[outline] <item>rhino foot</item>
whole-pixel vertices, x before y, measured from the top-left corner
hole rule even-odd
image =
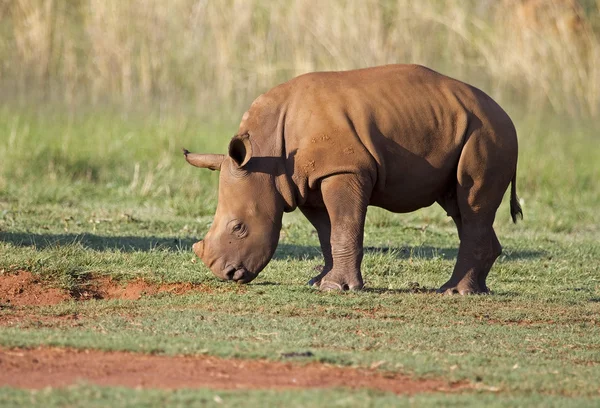
[[[453,286],[447,284],[442,286],[441,288],[437,290],[437,293],[445,295],[453,295],[457,294],[462,295],[487,294],[490,292],[487,288],[482,289],[478,286],[474,285],[463,285],[460,283],[457,285],[451,285]]]
[[[330,292],[337,292],[348,291],[350,287],[346,284],[342,284],[344,285],[334,282],[321,282],[319,288],[321,291]]]
[[[362,281],[358,281],[350,283],[344,280],[322,279],[319,285],[319,290],[324,291],[333,291],[342,292],[352,290],[352,291],[356,290],[360,290],[364,287]]]
[[[321,265],[314,268],[315,270],[321,272],[309,280],[308,285],[316,289],[323,291],[337,291],[339,292],[353,290],[359,290],[363,288],[362,278],[353,277],[349,279],[345,276],[339,276],[342,274],[331,273],[331,270]]]
[[[363,285],[361,284],[354,285],[350,285],[346,283],[339,283],[327,280],[323,281],[321,276],[317,276],[309,280],[308,285],[316,289],[323,291],[338,291],[340,292],[352,290],[358,290],[362,289]]]

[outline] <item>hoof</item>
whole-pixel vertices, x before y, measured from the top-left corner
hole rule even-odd
[[[322,281],[318,287],[322,291],[335,291],[340,292],[353,291],[357,291],[363,288],[363,284],[350,285],[346,283],[341,284],[336,282],[330,281]]]
[[[438,295],[439,294],[448,295],[463,295],[461,296],[470,295],[486,294],[489,293],[489,292],[471,288],[465,288],[453,287],[447,288],[443,287],[437,290]]]
[[[470,289],[466,289],[460,290],[457,288],[450,288],[446,289],[438,289],[437,292],[442,294],[451,296],[454,295],[471,295],[476,293],[474,291]]]
[[[321,282],[319,289],[322,291],[331,292],[335,291],[336,292],[341,292],[349,290],[349,289],[348,285],[341,285],[335,282],[331,282],[325,281],[327,282]]]

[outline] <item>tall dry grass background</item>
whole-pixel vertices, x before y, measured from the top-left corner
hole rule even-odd
[[[42,99],[74,106],[82,104],[117,104],[122,107],[191,105],[200,113],[212,113],[216,109],[241,108],[258,95],[276,84],[307,71],[348,69],[391,63],[420,63],[480,86],[502,102],[516,102],[523,108],[538,111],[544,106],[559,114],[597,116],[600,112],[600,0],[332,0],[324,2],[313,0],[71,0],[0,0],[0,88],[2,101],[25,101]]]

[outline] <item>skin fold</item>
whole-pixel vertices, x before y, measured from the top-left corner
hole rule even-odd
[[[456,223],[460,241],[457,261],[450,279],[438,291],[448,294],[487,293],[486,277],[502,249],[492,226],[499,205],[508,186],[512,183],[510,204],[513,221],[522,213],[516,194],[517,137],[513,123],[499,105],[478,89],[418,65],[388,65],[360,70],[305,74],[278,86],[257,98],[243,117],[237,133],[231,140],[227,154],[197,154],[184,150],[186,161],[195,166],[220,171],[218,203],[214,221],[205,238],[194,245],[194,251],[218,278],[245,283],[252,281],[269,262],[277,246],[283,213],[299,209],[317,230],[324,259],[324,270],[309,283],[323,290],[361,289],[363,285],[361,270],[364,224],[368,205],[372,205],[398,213],[409,212],[438,203]]]

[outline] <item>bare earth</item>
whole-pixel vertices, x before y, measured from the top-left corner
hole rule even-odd
[[[16,306],[31,305],[49,305],[56,304],[69,299],[70,297],[68,293],[58,288],[50,288],[46,287],[36,278],[30,272],[23,271],[13,274],[4,274],[0,275],[0,303]]]
[[[178,294],[182,294],[191,291],[201,291],[207,289],[199,285],[186,283],[153,284],[140,279],[136,279],[124,284],[105,277],[101,277],[90,280],[85,287],[80,289],[76,292],[70,292],[63,289],[48,287],[31,273],[26,271],[20,271],[13,274],[0,274],[0,304],[7,304],[15,306],[32,306],[52,305],[72,299],[77,300],[100,299],[114,299],[135,300],[145,295],[153,295],[166,292]]]
[[[465,388],[465,384],[450,384],[441,380],[415,380],[405,376],[373,370],[336,367],[317,363],[310,363],[305,365],[257,360],[220,359],[208,356],[172,356],[151,355],[122,352],[106,352],[94,350],[83,350],[52,348],[22,349],[2,349],[0,351],[0,385],[32,389],[48,387],[63,387],[82,382],[92,383],[97,385],[168,389],[195,388],[238,389],[279,389],[336,387],[367,388],[404,394],[439,391],[446,392]]]
[[[282,389],[344,387],[353,388],[366,388],[402,394],[441,391],[458,391],[469,387],[468,383],[451,383],[438,379],[415,379],[396,373],[386,373],[376,369],[343,368],[319,363],[304,364],[258,360],[221,359],[210,356],[170,356],[44,347],[33,349],[9,349],[0,347],[0,386],[36,389],[47,387],[63,387],[83,382],[104,386],[114,386],[168,389],[195,388],[236,389]],[[51,305],[70,300],[107,299],[123,299],[134,300],[146,295],[152,295],[164,292],[180,294],[192,291],[207,291],[206,287],[187,283],[171,284],[152,284],[139,279],[123,284],[107,278],[97,278],[90,280],[83,290],[72,292],[57,288],[50,288],[26,270],[17,273],[0,275],[0,305],[21,306],[34,306]],[[58,316],[38,316],[27,308],[19,307],[0,317],[0,326],[9,326],[25,323],[32,319],[43,323],[77,325],[78,315]]]

